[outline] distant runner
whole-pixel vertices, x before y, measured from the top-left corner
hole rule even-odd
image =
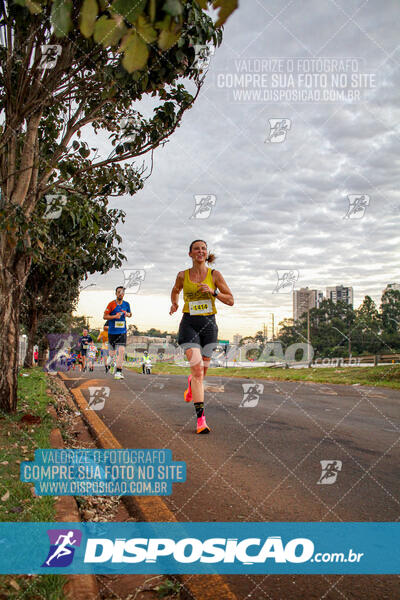
[[[188,387],[184,394],[185,401],[189,402],[193,400],[197,418],[197,434],[206,434],[211,431],[206,422],[204,412],[204,378],[208,369],[213,351],[217,345],[218,329],[215,318],[216,311],[215,302],[217,298],[223,303],[232,306],[234,302],[233,295],[220,272],[206,267],[206,262],[210,264],[215,260],[214,254],[208,254],[207,245],[203,240],[195,240],[190,244],[189,255],[192,260],[192,267],[178,273],[175,284],[172,290],[170,316],[178,310],[179,293],[183,290],[184,301],[183,314],[179,329],[178,338],[179,345],[183,347],[191,368],[191,374],[188,379]]]
[[[112,367],[117,348],[115,379],[123,379],[122,368],[125,350],[127,329],[126,322],[126,317],[131,317],[132,315],[129,303],[123,300],[125,292],[125,288],[119,285],[116,289],[116,299],[109,303],[104,313],[104,319],[109,322],[108,336],[109,344],[110,356],[107,363]]]
[[[151,359],[149,356],[147,351],[146,350],[143,354],[142,365],[142,373],[145,374],[146,374],[146,368],[147,366],[150,367],[150,373],[152,364],[151,363]]]
[[[89,371],[93,371],[94,369],[94,362],[96,358],[97,352],[98,352],[96,347],[92,341],[87,350],[87,354],[89,365]]]
[[[82,370],[86,372],[86,361],[87,351],[89,344],[93,342],[93,341],[92,337],[88,334],[88,330],[84,328],[83,333],[83,335],[79,337],[79,342],[80,354],[82,358]]]
[[[109,355],[108,344],[108,333],[109,325],[107,321],[104,325],[103,329],[100,333],[98,337],[98,342],[101,342],[102,346],[101,347],[101,360],[103,361],[105,369],[105,373],[107,373],[109,369],[109,365],[107,364],[107,360]]]
[[[67,368],[68,372],[72,367],[74,371],[77,358],[77,354],[70,349],[69,356],[68,354],[67,361]]]

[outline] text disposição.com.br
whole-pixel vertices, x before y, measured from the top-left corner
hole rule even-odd
[[[327,552],[323,553],[319,552],[314,554],[314,558],[311,558],[311,562],[324,563],[344,563],[346,562],[355,563],[355,562],[359,563],[364,553],[358,553],[349,548],[347,558],[344,552],[332,553]]]
[[[258,538],[246,538],[241,540],[232,538],[211,538],[204,540],[193,538],[184,538],[177,541],[170,538],[120,538],[113,540],[106,538],[88,538],[84,559],[84,563],[104,563],[110,561],[114,563],[126,563],[155,562],[161,558],[169,557],[179,563],[240,563],[249,565],[264,563],[269,559],[277,563],[304,563],[308,561],[318,563],[352,563],[359,562],[364,553],[358,553],[349,548],[348,552],[315,552],[314,542],[307,538],[295,538],[290,540],[285,544],[280,536],[270,536],[266,539]]]

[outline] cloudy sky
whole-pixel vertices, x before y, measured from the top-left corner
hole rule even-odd
[[[185,115],[182,125],[164,148],[156,150],[153,174],[139,194],[112,202],[127,212],[126,223],[119,227],[127,260],[121,271],[90,278],[87,283],[97,284],[81,292],[77,314],[91,315],[91,326],[100,324],[105,304],[113,298],[115,286],[124,282],[123,269],[144,269],[145,277],[138,292],[125,294],[134,312],[132,321],[141,329],[153,327],[176,332],[181,312],[169,317],[169,294],[178,271],[189,267],[188,246],[193,239],[203,238],[218,257],[217,264],[236,297],[234,308],[218,303],[220,338],[231,338],[234,333],[251,334],[271,323],[272,312],[276,322],[293,315],[291,287],[278,290],[278,276],[287,270],[295,273],[295,288],[308,287],[325,291],[327,286],[342,284],[354,287],[355,308],[367,293],[379,304],[382,291],[388,282],[400,282],[399,251],[400,200],[399,195],[400,125],[398,95],[400,75],[400,47],[398,43],[400,12],[397,0],[293,0],[288,3],[276,0],[242,0],[240,9],[229,19],[222,44],[211,58],[206,82],[193,109]],[[193,218],[196,196],[211,196],[211,210],[207,218]]]

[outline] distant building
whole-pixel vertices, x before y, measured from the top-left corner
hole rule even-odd
[[[389,283],[383,291],[382,294],[382,301],[383,303],[387,302],[387,298],[386,300],[384,296],[385,292],[386,292],[390,290],[400,291],[400,284],[398,283]]]
[[[242,336],[239,334],[235,334],[233,337],[233,345],[239,345],[240,342],[243,336]]]
[[[388,283],[384,291],[391,289],[400,291],[400,284],[398,283]]]
[[[353,287],[346,287],[342,285],[337,286],[329,287],[326,288],[326,298],[331,301],[335,303],[339,301],[344,302],[349,305],[353,305]]]
[[[312,290],[307,287],[299,290],[293,290],[293,320],[296,321],[305,313],[310,309],[319,307],[323,299],[323,292],[316,290]]]

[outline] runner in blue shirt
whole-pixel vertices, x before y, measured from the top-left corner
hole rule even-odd
[[[83,333],[83,335],[79,337],[79,341],[78,341],[81,357],[82,355],[82,370],[86,372],[86,362],[87,350],[89,346],[93,341],[92,337],[88,334],[88,330],[84,328]]]
[[[126,322],[126,317],[131,317],[132,315],[129,303],[123,300],[125,288],[121,286],[116,288],[116,299],[109,303],[104,313],[104,319],[108,321],[109,325],[108,332],[108,337],[110,354],[109,361],[113,361],[117,347],[118,349],[116,360],[116,368],[115,379],[123,379],[122,368],[125,350],[127,329]]]

